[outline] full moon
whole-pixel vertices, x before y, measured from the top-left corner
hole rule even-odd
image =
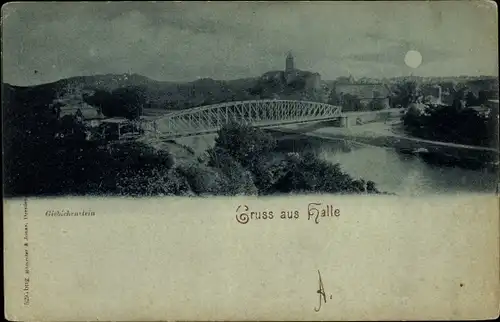
[[[407,66],[411,68],[415,68],[419,67],[422,62],[422,56],[419,51],[411,50],[407,52],[405,56],[404,61]]]

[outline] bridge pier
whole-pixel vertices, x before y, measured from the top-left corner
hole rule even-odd
[[[343,116],[340,117],[340,127],[344,128],[348,128],[349,126],[349,121],[348,116],[343,115]]]

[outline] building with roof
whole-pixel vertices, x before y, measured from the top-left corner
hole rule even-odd
[[[340,104],[342,105],[345,95],[349,95],[358,98],[363,105],[367,105],[375,101],[380,104],[386,108],[390,108],[390,97],[391,91],[389,87],[385,84],[378,83],[368,84],[337,83],[335,86],[335,91],[340,100]]]
[[[290,91],[300,92],[301,91],[305,91],[313,93],[320,92],[322,89],[321,75],[318,73],[296,69],[293,56],[290,51],[285,58],[285,70],[271,71],[265,73],[261,76],[260,80],[264,82],[271,82],[275,84],[269,88],[275,92],[278,88],[282,91],[288,91],[288,93],[283,95],[290,95]],[[281,93],[274,92],[269,94],[276,98],[279,98]]]
[[[144,121],[139,119],[140,120],[130,120],[126,118],[120,117],[113,117],[100,120],[99,131],[99,136],[105,140],[110,141],[132,139],[136,138],[144,132],[143,125]]]
[[[485,117],[489,117],[493,112],[493,115],[497,115],[498,117],[499,107],[499,100],[497,99],[490,99],[484,104],[480,106],[470,106],[469,108],[473,109],[474,110],[480,115]]]
[[[311,90],[319,90],[321,87],[321,74],[307,71],[303,71],[295,68],[294,57],[290,50],[287,55],[285,60],[285,64],[284,77],[287,85],[289,85],[296,81],[300,80],[304,81],[305,88]]]
[[[64,120],[67,116],[75,119],[78,124],[83,124],[86,130],[87,140],[105,139],[106,140],[118,140],[135,137],[141,133],[142,133],[142,120],[130,120],[123,117],[106,117],[101,113],[100,109],[89,107],[78,108],[65,106],[67,107],[60,108],[59,119]]]
[[[77,120],[78,121],[84,124],[89,127],[98,127],[105,118],[105,117],[100,110],[100,109],[95,108],[92,107],[88,108],[78,108],[74,114]]]

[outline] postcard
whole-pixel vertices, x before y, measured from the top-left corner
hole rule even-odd
[[[498,27],[497,4],[489,1],[334,1],[330,2],[139,2],[7,3],[2,8],[2,81],[5,316],[10,321],[310,320],[440,320],[493,319],[499,316],[500,301]]]

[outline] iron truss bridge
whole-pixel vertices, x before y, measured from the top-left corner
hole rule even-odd
[[[166,114],[148,123],[146,128],[147,132],[163,139],[200,135],[217,132],[224,125],[231,122],[252,125],[258,127],[269,127],[290,124],[303,123],[337,119],[342,116],[341,107],[317,102],[286,100],[251,100],[247,101],[238,101],[198,107]]]

